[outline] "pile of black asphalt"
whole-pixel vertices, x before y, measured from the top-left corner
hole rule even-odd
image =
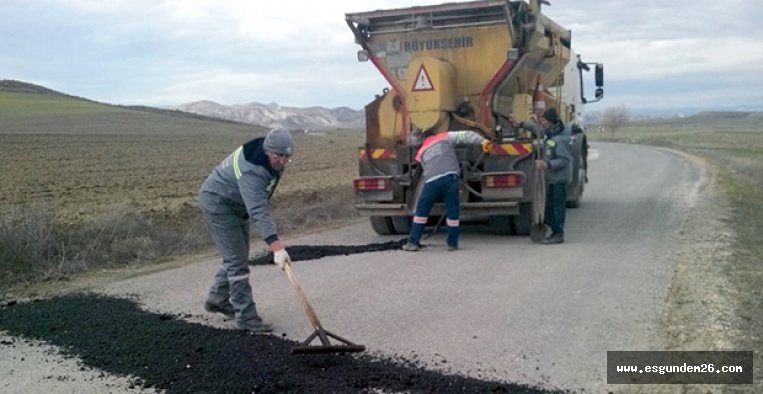
[[[239,330],[221,329],[185,321],[187,317],[147,312],[134,300],[89,293],[83,293],[21,303],[9,302],[0,309],[0,328],[13,338],[0,342],[0,354],[3,346],[15,346],[17,341],[37,340],[56,346],[64,357],[78,357],[86,367],[130,378],[134,389],[157,389],[172,393],[350,393],[377,392],[438,393],[566,393],[507,382],[487,380],[435,371],[438,364],[448,362],[442,359],[428,362],[414,355],[381,356],[368,353],[336,354],[291,354],[291,348],[296,342],[269,335],[253,335]],[[23,361],[19,360],[18,368],[24,368]]]
[[[496,371],[480,370],[454,373],[446,372],[447,360],[439,355],[428,361],[415,353],[386,355],[374,352],[326,354],[291,354],[291,348],[299,343],[276,335],[255,335],[239,330],[221,329],[188,321],[193,315],[162,314],[143,310],[138,299],[112,297],[95,293],[81,293],[23,302],[10,301],[0,307],[0,331],[5,331],[12,339],[0,341],[0,355],[4,346],[15,346],[20,341],[31,344],[42,342],[55,346],[62,357],[77,357],[87,368],[129,378],[135,390],[151,389],[171,393],[360,393],[507,393],[532,394],[569,393],[505,381],[477,378],[484,375],[496,376]],[[328,256],[400,249],[404,240],[385,243],[353,246],[290,246],[288,250],[293,261],[312,260]],[[272,254],[252,260],[249,264],[272,264]],[[26,368],[22,358],[17,367]]]

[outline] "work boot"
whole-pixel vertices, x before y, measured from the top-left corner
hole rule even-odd
[[[556,244],[560,244],[564,243],[564,236],[561,234],[553,234],[551,235],[545,239],[544,239],[542,243],[547,245]]]
[[[410,252],[417,251],[420,249],[420,245],[414,244],[409,242],[404,245],[403,244],[402,250],[407,251],[412,251]]]
[[[447,250],[450,251],[454,251],[458,250],[458,246],[452,245],[448,245]]]
[[[264,322],[259,316],[255,316],[255,317],[245,321],[236,321],[236,327],[241,330],[249,331],[255,333],[264,333],[272,331],[272,326],[269,324]]]
[[[233,318],[235,315],[234,309],[231,303],[227,300],[222,303],[218,305],[213,303],[207,300],[204,305],[204,309],[208,312],[213,313],[219,313],[224,315],[229,318]]]

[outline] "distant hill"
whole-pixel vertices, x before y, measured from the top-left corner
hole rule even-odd
[[[125,106],[102,103],[52,90],[38,85],[12,80],[0,80],[0,134],[50,134],[83,135],[190,135],[213,134],[258,135],[267,129],[248,124],[174,110],[140,106]]]
[[[712,127],[718,129],[737,129],[763,132],[763,112],[753,111],[705,111],[689,116],[677,118],[632,119],[629,123],[636,124],[642,124],[672,126],[695,126]]]
[[[33,84],[15,80],[0,80],[0,93],[1,91],[16,93],[27,93],[43,95],[56,97],[69,98],[92,102],[94,101],[79,97],[66,94],[61,92],[55,91],[45,87]]]
[[[224,122],[239,123],[266,128],[279,127],[301,130],[336,128],[363,128],[365,123],[365,116],[363,111],[359,111],[344,107],[330,109],[317,106],[304,108],[290,107],[283,107],[273,103],[269,104],[251,103],[243,105],[227,106],[210,101],[202,101],[184,104],[171,109],[143,106],[127,106],[102,103],[84,98],[70,95],[41,86],[25,82],[13,80],[0,80],[0,92],[5,92],[37,95],[54,98],[65,98],[100,105],[171,116]]]
[[[717,129],[742,130],[747,130],[755,132],[763,132],[763,112],[759,111],[708,111],[706,112],[701,112],[686,118],[686,122],[697,125],[711,126]]]
[[[699,120],[700,119],[721,119],[719,120],[728,119],[726,120],[737,119],[741,120],[743,119],[755,121],[759,122],[759,121],[763,120],[763,112],[743,111],[705,111],[691,116],[687,119]]]
[[[234,121],[216,117],[212,117],[201,114],[186,112],[174,109],[163,109],[154,107],[142,106],[128,106],[111,104],[99,102],[85,98],[71,95],[50,89],[42,86],[15,80],[0,80],[0,92],[4,92],[39,95],[49,97],[70,99],[100,105],[137,111],[154,113],[165,115],[221,122],[232,122]]]
[[[318,106],[303,108],[281,106],[275,103],[265,104],[253,102],[248,104],[228,106],[210,101],[198,101],[177,106],[176,108],[182,111],[267,127],[281,127],[289,129],[301,129],[305,130],[314,129],[339,128],[363,128],[365,124],[365,115],[363,111],[359,111],[344,107],[330,109]]]

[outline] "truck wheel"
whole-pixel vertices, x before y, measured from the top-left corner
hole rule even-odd
[[[507,215],[493,215],[489,217],[488,222],[490,228],[493,233],[497,235],[513,235],[513,228],[512,217]]]
[[[581,194],[578,188],[578,191],[574,197],[566,201],[566,207],[569,208],[578,208],[580,205],[580,200]]]
[[[394,229],[397,234],[409,234],[411,230],[412,224],[412,217],[406,216],[392,216],[391,219]]]
[[[586,174],[585,165],[585,160],[583,156],[582,148],[586,146],[586,142],[583,138],[581,143],[576,143],[573,149],[574,160],[573,171],[574,176],[571,181],[570,187],[568,187],[568,198],[566,202],[566,208],[577,208],[580,206],[580,202],[583,193]]]
[[[530,230],[532,226],[532,216],[533,214],[532,203],[528,202],[523,202],[525,203],[520,203],[519,210],[519,215],[512,216],[516,233],[517,235],[526,236],[530,235]]]
[[[382,235],[392,235],[396,234],[394,227],[392,223],[391,217],[372,216],[370,219],[371,225],[373,229],[377,234]]]
[[[566,202],[566,208],[578,208],[580,205],[580,201],[582,196],[583,188],[583,174],[580,178],[580,182],[575,189],[573,195],[568,198]]]
[[[585,184],[586,172],[583,168],[579,170],[578,183],[577,187],[575,190],[574,195],[569,198],[566,203],[566,208],[578,208],[582,199],[582,196],[585,188]]]

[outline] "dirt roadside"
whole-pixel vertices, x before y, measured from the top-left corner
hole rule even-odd
[[[702,179],[695,194],[686,197],[693,200],[693,205],[677,235],[672,259],[675,263],[672,283],[666,298],[659,335],[666,351],[754,351],[754,385],[639,385],[623,386],[614,392],[621,393],[763,393],[763,385],[760,365],[763,361],[759,350],[763,344],[763,318],[760,314],[761,306],[760,297],[763,292],[759,286],[760,281],[744,279],[746,274],[761,275],[761,267],[738,253],[737,242],[743,236],[734,225],[739,213],[720,186],[722,168],[697,156],[684,155],[690,160],[697,162],[703,170]]]
[[[218,254],[214,246],[210,246],[199,252],[182,256],[170,258],[165,258],[150,264],[131,265],[120,268],[95,270],[68,276],[63,279],[43,282],[27,286],[15,288],[7,293],[0,293],[0,305],[10,302],[17,302],[39,298],[64,295],[95,290],[116,282],[177,268],[207,260],[215,260],[219,258]],[[305,236],[339,228],[368,220],[364,218],[360,218],[355,215],[341,216],[326,219],[319,225],[315,224],[301,228],[293,225],[282,235],[287,239]],[[267,253],[268,249],[264,243],[253,242],[251,246],[250,257],[254,258]],[[328,203],[326,211],[331,211],[334,207],[335,203]],[[296,216],[292,212],[289,216]]]

